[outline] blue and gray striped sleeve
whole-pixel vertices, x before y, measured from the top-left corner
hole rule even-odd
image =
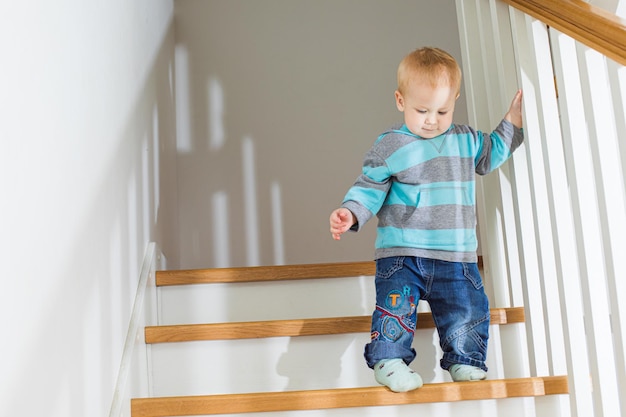
[[[353,186],[349,189],[343,201],[342,206],[350,210],[358,220],[351,230],[357,231],[372,217],[379,211],[385,200],[391,184],[391,180],[390,172],[383,158],[373,150],[370,150],[365,157],[361,174],[357,179]]]
[[[496,169],[504,163],[521,144],[523,141],[523,129],[518,128],[506,120],[503,120],[490,135],[486,135],[481,132],[475,132],[480,145],[475,159],[476,173],[480,175],[484,175]]]

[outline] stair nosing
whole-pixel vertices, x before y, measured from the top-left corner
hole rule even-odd
[[[383,387],[344,388],[279,392],[224,394],[211,395],[141,398],[131,399],[131,417],[154,417],[269,412],[331,409],[341,408],[400,405],[440,402],[454,402],[468,400],[481,400],[566,394],[569,393],[567,376],[546,376],[464,382],[448,382],[427,384],[416,390],[404,393],[395,393]]]
[[[214,268],[206,268],[156,271],[156,283],[157,287],[184,285],[230,283],[263,282],[314,279],[341,278],[375,275],[376,261],[355,261],[351,262],[319,263],[261,266]],[[483,259],[479,256],[477,262],[480,269],[483,265]]]
[[[194,269],[156,271],[156,285],[161,286],[228,283],[260,282],[291,280],[338,278],[375,275],[375,261],[358,261],[356,262],[329,263],[282,265],[242,267]]]
[[[306,319],[278,320],[201,324],[190,324],[147,326],[144,331],[146,344],[180,342],[251,339],[257,338],[329,335],[370,332],[371,316],[348,316],[346,317],[312,318]],[[491,324],[505,325],[511,323],[521,323],[525,320],[523,307],[515,307],[511,308],[491,308]],[[431,313],[418,313],[417,325],[419,329],[435,327]]]

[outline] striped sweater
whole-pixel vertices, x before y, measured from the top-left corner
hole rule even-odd
[[[362,173],[347,193],[342,204],[354,214],[356,222],[350,230],[357,231],[373,216],[377,215],[378,219],[375,258],[398,256],[416,256],[455,262],[476,262],[477,238],[476,234],[475,193],[475,173],[484,175],[494,170],[507,160],[523,140],[523,131],[504,119],[490,135],[464,125],[452,125],[446,133],[431,139],[424,139],[411,133],[405,125],[382,134],[365,156]]]

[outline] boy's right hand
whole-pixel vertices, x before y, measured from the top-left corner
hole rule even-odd
[[[345,208],[338,208],[331,213],[330,218],[330,231],[334,240],[340,240],[341,234],[342,234],[349,230],[356,221],[355,217],[351,211]]]

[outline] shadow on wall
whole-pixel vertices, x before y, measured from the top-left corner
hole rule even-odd
[[[225,126],[225,105],[224,88],[219,78],[211,77],[206,86],[207,117],[205,131],[208,136],[202,146],[193,146],[191,127],[185,116],[195,114],[191,109],[178,109],[183,113],[179,118],[177,150],[179,154],[179,169],[184,177],[197,180],[180,183],[180,189],[185,199],[182,204],[188,210],[186,214],[181,213],[182,263],[187,265],[190,256],[196,259],[195,267],[229,267],[238,258],[247,266],[262,265],[261,250],[271,254],[271,265],[281,265],[285,263],[281,186],[278,179],[260,183],[257,168],[258,155],[255,146],[255,139],[250,135],[234,138],[227,134]],[[177,73],[190,73],[188,50],[183,46],[178,46],[176,52]],[[177,87],[177,101],[183,106],[191,100],[191,86],[182,81]],[[263,247],[260,236],[262,232],[272,236],[264,242],[271,242],[271,248]],[[206,166],[211,166],[212,178],[201,179],[207,173]],[[198,220],[192,224],[183,220],[185,216]],[[259,200],[259,193],[270,196]],[[269,207],[260,207],[260,204],[269,204]],[[259,218],[269,212],[269,217]],[[234,247],[238,253],[233,254]]]
[[[268,188],[258,189],[256,166],[255,142],[253,137],[248,135],[240,138],[231,138],[239,147],[238,164],[229,159],[230,156],[225,148],[227,137],[224,118],[225,108],[224,89],[219,79],[212,77],[207,82],[208,119],[206,128],[208,133],[207,146],[203,147],[206,152],[198,152],[198,148],[193,146],[188,126],[181,122],[177,147],[179,153],[194,161],[201,158],[214,168],[219,178],[214,180],[201,181],[203,190],[197,194],[199,206],[207,208],[203,213],[213,213],[206,221],[196,225],[195,230],[191,231],[192,249],[194,254],[202,258],[202,247],[208,247],[212,249],[209,259],[213,259],[214,267],[230,267],[233,257],[230,250],[235,246],[231,243],[234,239],[229,227],[235,220],[234,215],[242,215],[243,221],[242,227],[245,232],[245,238],[239,247],[245,255],[245,265],[254,266],[261,264],[261,244],[259,235],[261,230],[258,192],[269,194],[270,211],[271,215],[270,219],[263,219],[265,224],[269,223],[272,239],[272,265],[282,265],[285,261],[281,196],[281,187],[277,180],[272,181]],[[233,176],[242,180],[238,188],[241,194],[238,198],[229,198],[233,191],[227,187],[211,187],[212,183],[225,184]],[[181,47],[177,51],[176,60],[178,69],[184,71],[189,68],[187,50]],[[178,96],[182,98],[182,102],[188,102],[188,85],[179,86]],[[206,232],[205,227],[213,231],[211,242],[202,242],[203,236],[212,235]],[[234,205],[240,198],[241,204]],[[198,187],[197,183],[188,185]],[[237,165],[237,173],[233,172]]]
[[[373,0],[355,0],[304,2],[269,0],[262,2],[240,0],[204,2],[191,0],[176,2],[176,85],[181,268],[194,268],[372,260],[375,226],[367,225],[363,231],[335,243],[328,233],[328,215],[336,208],[360,172],[364,154],[380,133],[402,119],[394,103],[397,65],[406,53],[425,44],[441,46],[460,59],[460,48],[454,1],[426,5],[404,0],[381,3]],[[455,114],[461,122],[466,118],[465,101],[460,99]]]

